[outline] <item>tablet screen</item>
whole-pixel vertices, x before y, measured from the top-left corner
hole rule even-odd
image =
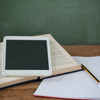
[[[6,62],[5,69],[8,70],[48,70],[49,68],[48,60],[47,45],[47,41],[45,40],[7,40],[6,45]]]

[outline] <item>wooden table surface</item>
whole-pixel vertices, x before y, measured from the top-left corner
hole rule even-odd
[[[19,85],[3,89],[0,90],[0,100],[63,100],[61,99],[45,98],[41,97],[34,97],[33,94],[38,87],[41,82],[41,81],[39,82],[32,82]],[[100,45],[69,45],[67,46],[62,46],[73,56],[100,56]]]

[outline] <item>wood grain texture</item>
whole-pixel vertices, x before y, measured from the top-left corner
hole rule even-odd
[[[0,100],[63,100],[61,99],[48,98],[38,97],[34,97],[33,94],[38,87],[41,82],[41,81],[39,82],[34,82],[26,83],[19,85],[3,89],[0,90]],[[69,45],[67,46],[62,46],[73,56],[100,56],[100,45]]]
[[[70,45],[66,46],[67,45],[63,46],[72,56],[100,56],[100,45]]]

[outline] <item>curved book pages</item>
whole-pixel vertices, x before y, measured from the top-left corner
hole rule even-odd
[[[43,35],[38,35],[41,36],[48,37],[50,40],[51,58],[53,68],[53,72],[52,76],[65,73],[73,71],[81,70],[81,66],[76,62],[66,50],[53,38],[51,34],[47,34]],[[0,43],[0,88],[15,84],[31,80],[36,80],[38,77],[39,76],[24,77],[10,77],[4,76],[1,74],[2,60],[2,43]],[[44,78],[46,77],[42,76],[39,78]],[[49,77],[48,75],[47,77]]]
[[[77,63],[67,51],[53,38],[51,34],[47,34],[45,35],[41,35],[39,36],[44,36],[49,37],[50,41],[51,56],[52,62],[53,72],[52,76],[64,73],[69,72],[80,70],[81,70],[81,65],[80,67],[79,63]],[[42,76],[41,78],[43,78]]]

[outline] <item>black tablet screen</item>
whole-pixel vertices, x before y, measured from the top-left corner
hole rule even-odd
[[[48,65],[49,67],[48,60],[47,45],[47,41],[45,40],[7,40],[6,47],[6,64],[5,62],[6,66],[5,64],[7,70],[47,70],[49,69]]]

